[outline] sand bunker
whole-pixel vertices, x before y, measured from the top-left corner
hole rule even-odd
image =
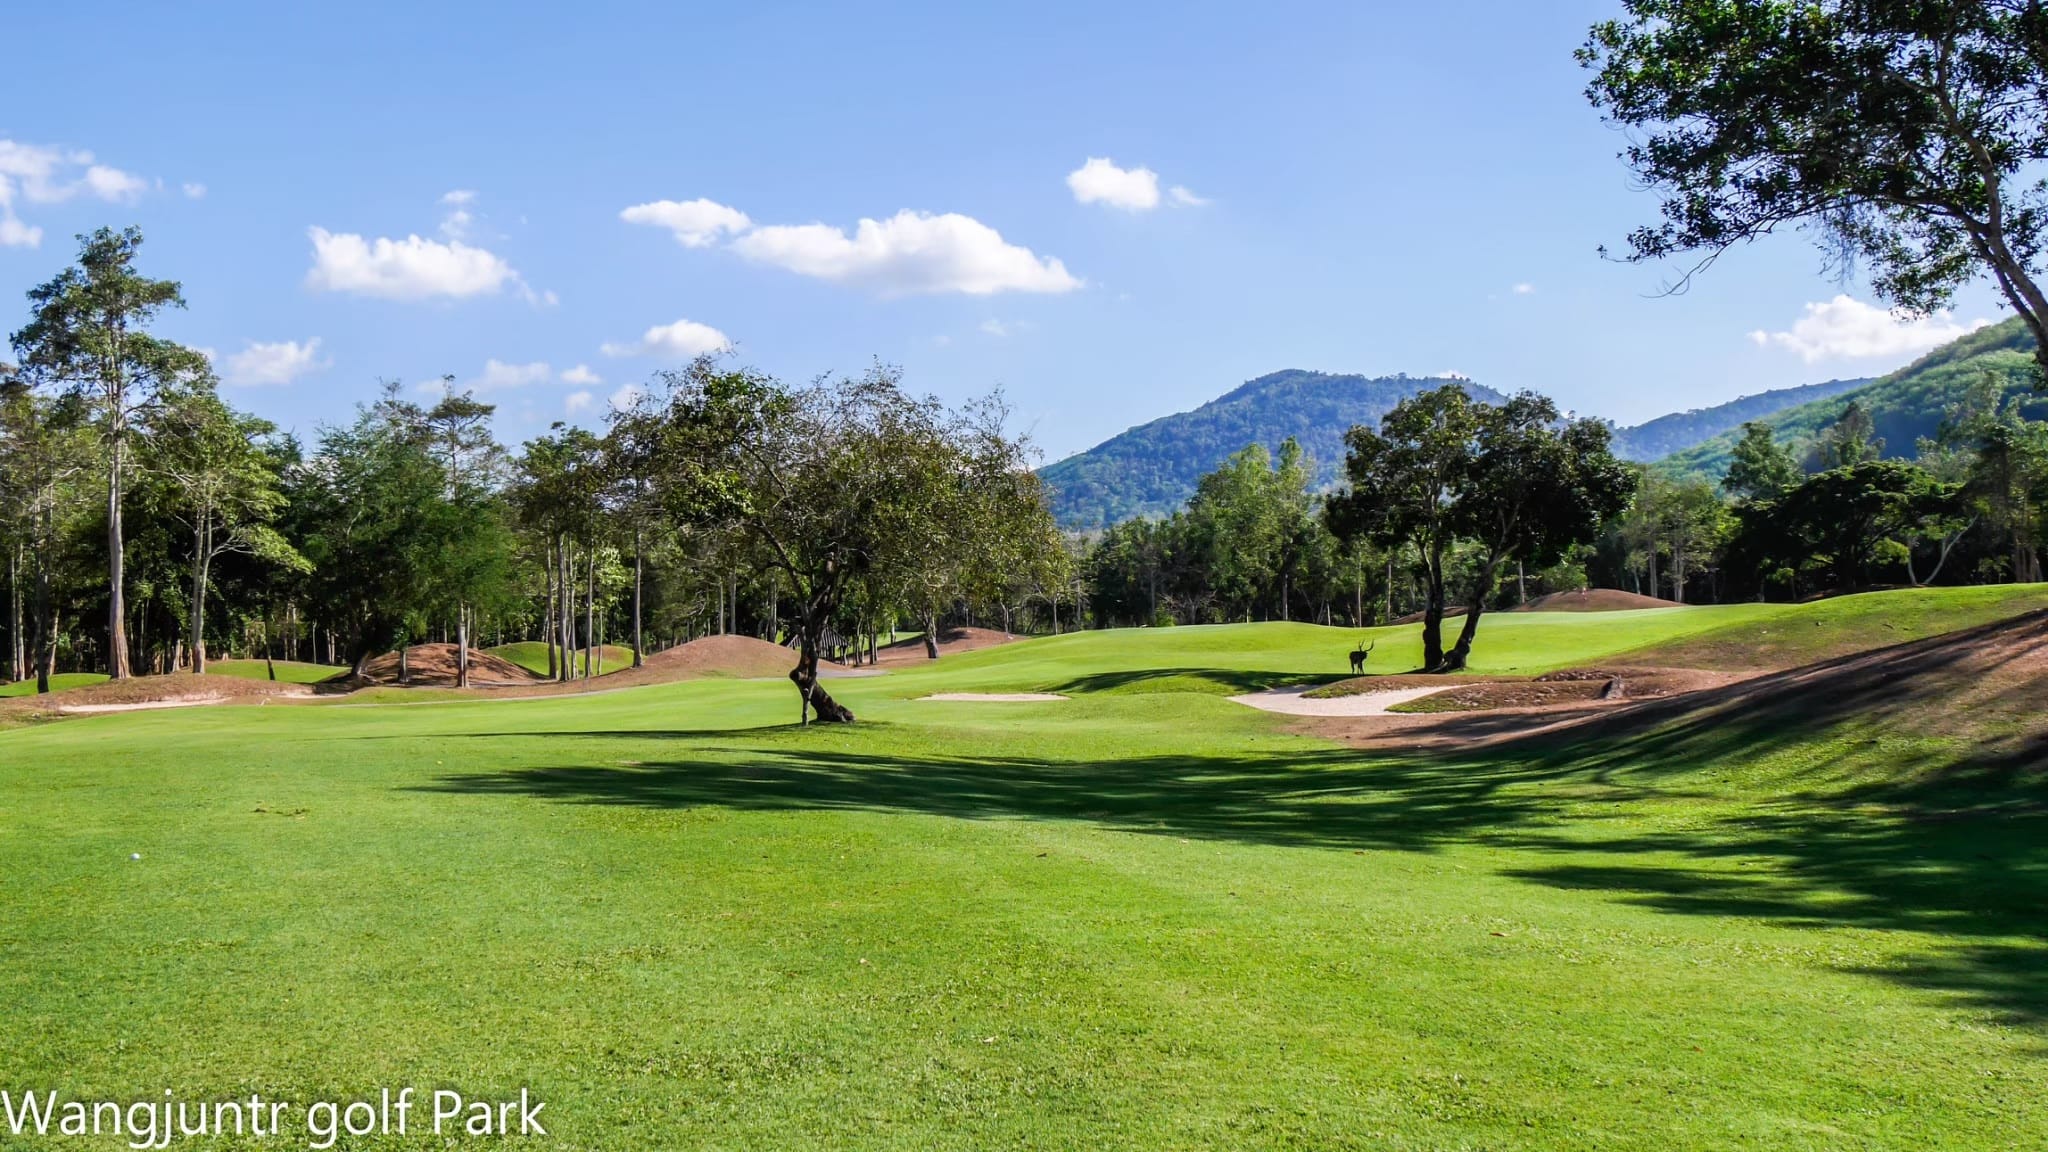
[[[406,650],[406,686],[453,687],[457,681],[457,645],[443,643],[413,645]],[[476,687],[500,687],[529,685],[544,682],[544,678],[515,663],[472,648],[469,654],[469,684]],[[362,677],[353,680],[355,686],[400,684],[398,652],[390,652],[369,660]]]
[[[1017,703],[1061,701],[1070,699],[1064,695],[1044,693],[940,693],[917,698],[922,701],[947,702],[972,702]]]
[[[999,630],[982,628],[962,627],[941,629],[938,644],[941,657],[953,653],[971,651],[1013,642],[1023,638]],[[922,638],[912,638],[881,647],[877,653],[879,663],[886,664],[927,661],[929,657]]]
[[[1288,687],[1230,697],[1233,702],[1266,711],[1299,716],[1346,717],[1385,715],[1391,706],[1422,698],[1445,690],[1445,684],[1424,687],[1395,689],[1328,698],[1309,698],[1305,695],[1312,687]]]

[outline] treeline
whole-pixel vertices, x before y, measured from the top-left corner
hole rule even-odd
[[[637,654],[713,632],[745,633],[797,646],[806,712],[848,719],[815,684],[818,659],[872,660],[880,637],[907,626],[932,635],[956,620],[1013,627],[1073,625],[1073,573],[1021,440],[1006,433],[1000,397],[954,409],[905,392],[893,370],[799,388],[706,359],[659,377],[601,433],[561,425],[513,450],[493,439],[490,406],[448,386],[434,403],[415,403],[397,383],[307,445],[222,400],[206,357],[149,332],[162,310],[183,305],[179,286],[136,271],[139,233],[104,230],[82,239],[78,263],[30,293],[31,319],[11,337],[15,362],[0,375],[0,549],[6,560],[6,669],[14,680],[79,669],[123,675],[202,670],[215,652],[353,666],[427,640],[456,643],[464,681],[468,648],[519,639],[545,641],[554,676],[577,675],[576,654],[615,640]]]

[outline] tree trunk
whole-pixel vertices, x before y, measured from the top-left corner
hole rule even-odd
[[[50,692],[50,680],[56,640],[49,572],[50,560],[46,548],[39,548],[36,554],[36,569],[34,598],[35,634],[34,638],[37,690],[38,695]],[[45,507],[42,540],[47,545],[55,536],[50,510]]]
[[[855,718],[853,713],[833,699],[818,684],[817,668],[819,656],[819,643],[824,627],[823,612],[808,611],[800,628],[800,644],[798,664],[788,675],[798,688],[801,696],[801,722],[808,726],[810,714],[814,712],[819,721],[825,723],[852,723]]]
[[[117,392],[114,407],[107,490],[108,500],[109,590],[107,668],[111,679],[120,680],[130,676],[126,630],[124,590],[124,538],[121,506],[124,427],[119,407],[124,401]]]
[[[1434,544],[1425,551],[1425,611],[1423,625],[1424,669],[1431,672],[1439,671],[1444,658],[1441,627],[1445,611],[1444,581],[1442,572],[1443,548],[1441,544]]]
[[[410,637],[401,640],[398,652],[399,683],[403,686],[409,684],[409,657]]]
[[[458,605],[457,641],[457,688],[465,688],[469,687],[468,662],[469,637],[467,605]]]
[[[206,555],[208,550],[204,532],[206,517],[202,514],[194,525],[195,544],[192,578],[190,648],[193,656],[191,670],[194,675],[204,674],[206,661],[203,637],[204,601],[206,581]]]
[[[9,556],[9,592],[10,604],[9,657],[10,683],[27,679],[27,648],[24,627],[25,622],[20,583],[20,570],[23,557],[23,547],[18,540],[11,549]]]
[[[1658,598],[1657,549],[1654,542],[1647,548],[1647,583],[1648,595],[1653,598]]]
[[[642,539],[640,530],[636,527],[634,546],[634,572],[632,640],[633,650],[632,667],[638,668],[643,665],[642,581],[643,577]]]
[[[940,657],[937,638],[937,617],[935,613],[927,613],[923,619],[924,629],[923,640],[927,655],[929,659],[936,660]]]
[[[597,551],[592,546],[586,557],[586,573],[587,577],[585,605],[584,649],[582,678],[587,682],[591,679],[595,640],[595,619],[594,612]]]
[[[1391,624],[1394,618],[1393,606],[1395,563],[1394,553],[1390,550],[1386,564],[1386,576],[1384,606],[1384,623]]]
[[[547,676],[551,681],[558,677],[557,645],[558,631],[556,624],[557,581],[556,544],[552,539],[547,545],[546,556],[546,602],[544,610],[543,633],[547,649]]]
[[[1494,591],[1499,562],[1489,561],[1483,568],[1470,596],[1462,626],[1456,644],[1434,671],[1442,673],[1462,672],[1467,665],[1485,603]]]
[[[558,550],[558,580],[560,588],[560,613],[557,621],[562,653],[562,666],[558,679],[565,684],[573,678],[574,622],[573,564],[570,541],[564,536]]]

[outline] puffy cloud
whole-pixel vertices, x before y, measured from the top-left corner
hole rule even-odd
[[[1008,243],[995,229],[959,213],[935,215],[905,210],[884,221],[861,219],[853,235],[826,224],[760,227],[738,238],[732,246],[748,259],[819,279],[868,285],[887,295],[944,294],[988,295],[1008,291],[1062,293],[1082,286],[1057,258],[1040,258],[1029,249]]]
[[[197,182],[187,182],[182,185],[183,194],[190,199],[203,199],[207,193],[207,188],[205,184]]]
[[[549,363],[539,361],[520,364],[502,362],[494,359],[487,359],[482,375],[465,382],[470,391],[481,393],[524,387],[548,381],[554,375]]]
[[[572,415],[586,411],[593,407],[595,400],[594,394],[588,390],[578,390],[567,395],[564,402],[565,410]]]
[[[1148,168],[1122,169],[1109,158],[1089,157],[1083,166],[1066,175],[1066,182],[1077,201],[1084,204],[1100,203],[1130,211],[1148,211],[1157,207],[1161,199],[1158,175]]]
[[[1922,317],[1912,317],[1867,304],[1844,294],[1825,302],[1807,303],[1803,314],[1787,331],[1769,332],[1760,330],[1750,333],[1752,341],[1761,346],[1776,346],[1796,352],[1807,364],[1830,359],[1897,358],[1913,356],[1949,342],[1989,324],[1990,320],[1957,321],[1952,312],[1938,311]]]
[[[562,382],[582,386],[593,386],[602,383],[602,379],[586,365],[580,363],[562,372],[560,378]]]
[[[498,255],[453,239],[445,243],[409,234],[403,241],[380,237],[373,240],[351,233],[336,234],[315,226],[308,233],[314,248],[314,261],[306,282],[313,289],[401,300],[416,300],[437,297],[461,298],[498,293],[508,283],[523,284],[514,269]]]
[[[698,248],[711,246],[725,235],[743,233],[753,225],[746,213],[704,198],[684,202],[664,200],[631,206],[621,211],[620,218],[625,222],[667,228],[677,241],[685,247]]]
[[[44,204],[61,202],[82,194],[110,202],[132,201],[150,186],[142,177],[96,162],[91,152],[25,144],[9,139],[0,139],[0,246],[34,247],[41,242],[42,229],[19,220],[16,203]]]
[[[472,190],[451,190],[440,197],[440,203],[448,209],[439,226],[440,233],[452,240],[461,240],[467,237],[470,225],[475,221],[468,207],[476,201],[477,193]]]
[[[600,351],[608,357],[625,357],[641,355],[662,355],[688,359],[701,355],[722,351],[730,347],[731,341],[718,329],[687,319],[680,319],[670,324],[651,327],[645,331],[639,341],[631,343],[604,343]]]
[[[1514,295],[1522,296],[1533,295],[1536,290],[1534,285],[1526,282],[1514,284],[1511,290]]]
[[[1183,185],[1175,185],[1169,191],[1169,196],[1173,202],[1180,205],[1194,207],[1204,206],[1212,202],[1207,198],[1199,195]]]
[[[319,359],[320,338],[311,338],[304,342],[286,341],[264,343],[252,341],[241,351],[227,357],[222,376],[223,382],[229,385],[251,387],[289,384],[301,376],[327,368],[332,362]]]

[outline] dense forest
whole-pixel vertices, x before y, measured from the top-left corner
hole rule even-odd
[[[1873,382],[1868,378],[1842,379],[1767,391],[1706,408],[1668,414],[1635,426],[1614,429],[1614,450],[1616,455],[1636,462],[1652,462],[1693,447],[1751,421],[1763,419],[1792,408],[1836,396]]]

